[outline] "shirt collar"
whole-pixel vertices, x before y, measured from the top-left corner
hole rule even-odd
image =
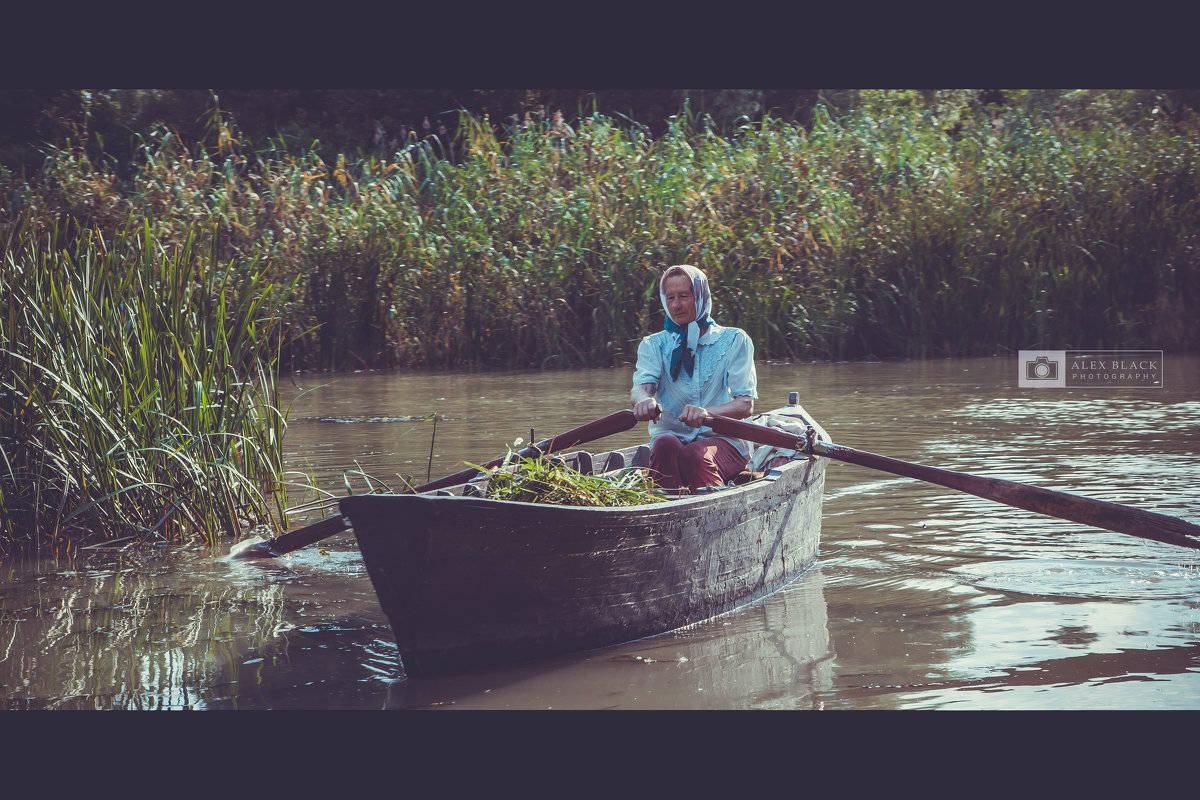
[[[713,344],[723,329],[720,325],[714,322],[708,328],[704,334],[700,336],[697,344]]]

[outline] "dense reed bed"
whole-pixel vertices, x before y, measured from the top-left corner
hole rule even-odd
[[[639,337],[661,326],[661,310],[650,288],[662,266],[693,263],[710,272],[717,321],[749,330],[761,357],[785,359],[979,355],[1029,348],[1146,347],[1176,350],[1200,345],[1198,327],[1186,323],[1200,303],[1200,136],[1187,123],[1075,124],[1023,109],[961,116],[949,127],[930,112],[906,106],[885,114],[861,109],[835,119],[819,108],[811,127],[765,119],[722,136],[702,121],[675,118],[662,138],[650,139],[642,127],[595,115],[570,125],[559,116],[505,127],[465,115],[451,156],[436,137],[409,141],[390,158],[323,161],[311,152],[290,153],[269,144],[254,152],[239,142],[232,120],[222,119],[218,150],[206,153],[162,130],[141,143],[136,162],[123,174],[68,147],[53,150],[37,179],[9,187],[8,205],[44,220],[67,216],[106,231],[134,210],[162,242],[178,242],[195,223],[216,224],[231,255],[261,252],[275,279],[297,279],[297,291],[280,313],[291,334],[286,356],[294,368],[612,365],[631,359]]]
[[[108,238],[93,230],[35,232],[27,219],[9,232],[0,271],[0,547],[122,539],[176,541],[193,536],[215,537],[268,521],[280,502],[281,444],[286,422],[277,398],[278,309],[285,292],[266,282],[258,261],[220,262],[214,242],[191,228],[177,244],[159,241],[148,222],[125,224]]]

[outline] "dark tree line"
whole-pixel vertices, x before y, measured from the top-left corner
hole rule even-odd
[[[133,150],[133,136],[146,134],[156,122],[175,130],[183,141],[215,145],[214,120],[218,113],[231,119],[249,147],[258,147],[269,141],[290,149],[315,148],[323,157],[374,152],[389,155],[409,137],[452,136],[462,110],[500,125],[513,124],[528,115],[562,113],[568,121],[597,112],[645,125],[653,136],[662,132],[669,117],[684,111],[710,115],[719,125],[732,125],[740,116],[755,117],[765,112],[788,119],[801,119],[812,110],[820,94],[818,90],[789,91],[650,89],[603,90],[473,89],[454,90],[320,89],[116,90],[30,89],[0,91],[0,163],[15,171],[35,169],[41,158],[39,147],[44,143],[58,144],[69,139],[124,162]]]
[[[501,126],[519,123],[527,115],[562,113],[569,122],[596,112],[643,126],[652,137],[662,133],[670,116],[681,114],[708,117],[720,130],[767,115],[788,121],[809,122],[814,107],[822,101],[836,112],[864,103],[865,90],[775,89],[285,89],[42,89],[0,90],[0,164],[20,175],[37,170],[45,143],[59,145],[67,141],[124,164],[135,150],[136,136],[144,136],[157,124],[167,125],[186,143],[202,143],[215,150],[219,120],[232,120],[245,148],[258,148],[271,144],[291,150],[314,149],[327,160],[341,154],[390,156],[404,141],[433,135],[452,140],[462,110]],[[1072,100],[1076,117],[1090,104],[1102,109],[1101,116],[1135,116],[1157,103],[1178,119],[1200,107],[1200,90],[1138,90],[1083,93]],[[1021,103],[1039,103],[1048,108],[1062,105],[1063,92],[992,89],[976,90],[923,90],[892,93],[912,96],[943,114],[952,105],[969,106],[975,113]]]

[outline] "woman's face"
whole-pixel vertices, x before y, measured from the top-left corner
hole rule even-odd
[[[663,283],[663,289],[666,302],[666,306],[672,320],[679,326],[684,326],[696,319],[695,299],[693,292],[692,282],[686,275],[672,275]]]

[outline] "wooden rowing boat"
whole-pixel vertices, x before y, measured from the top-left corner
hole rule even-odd
[[[794,452],[751,482],[632,507],[577,507],[494,500],[479,495],[486,478],[421,494],[352,496],[340,500],[340,510],[350,521],[372,583],[396,639],[403,668],[411,676],[456,673],[615,644],[669,631],[727,612],[772,593],[813,564],[817,558],[826,459]],[[648,445],[595,454],[579,451],[561,457],[580,472],[600,474],[627,466],[648,466]],[[759,418],[811,426],[819,440],[829,441],[820,427],[796,402]]]

